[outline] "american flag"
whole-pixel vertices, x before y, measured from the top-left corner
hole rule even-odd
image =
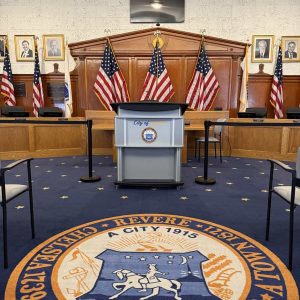
[[[4,46],[5,54],[3,68],[3,72],[1,86],[1,94],[4,96],[5,100],[5,104],[10,106],[14,106],[16,105],[16,101],[14,93],[13,78],[10,60],[8,48],[6,43],[3,43],[6,45]]]
[[[271,90],[271,97],[270,101],[274,108],[274,114],[276,119],[284,117],[283,116],[283,92],[282,83],[283,79],[282,64],[282,50],[280,46],[279,46],[277,59]]]
[[[128,102],[129,100],[128,92],[126,82],[120,69],[118,65],[111,46],[109,40],[108,40],[106,44],[103,57],[97,76],[96,81],[94,85],[94,91],[101,102],[107,110],[113,110],[110,104],[115,103]]]
[[[42,84],[40,69],[38,53],[37,44],[35,46],[35,62],[34,71],[33,90],[33,112],[36,117],[38,116],[38,108],[43,107],[44,107],[44,98]]]
[[[207,56],[204,45],[202,45],[200,53],[194,74],[189,86],[187,95],[186,102],[192,109],[203,111],[209,110],[219,89],[219,84],[215,75],[212,69]]]
[[[165,65],[163,59],[158,43],[157,43],[154,49],[149,69],[144,83],[142,97],[141,95],[141,100],[156,100],[160,102],[168,102],[174,94],[174,90]]]

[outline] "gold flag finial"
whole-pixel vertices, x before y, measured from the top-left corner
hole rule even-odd
[[[161,32],[158,30],[157,29],[154,33],[155,38],[153,39],[152,43],[153,47],[157,47],[156,46],[158,43],[158,47],[161,48],[163,47],[164,43],[163,39],[161,37]]]

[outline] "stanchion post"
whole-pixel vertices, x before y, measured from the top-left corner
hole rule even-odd
[[[199,176],[195,178],[195,182],[199,184],[206,185],[211,185],[216,183],[216,180],[213,178],[208,178],[208,150],[209,130],[211,125],[211,121],[206,121],[208,120],[204,121],[205,133],[205,148],[204,167],[204,176]]]
[[[96,175],[93,175],[92,172],[92,144],[93,146],[92,139],[92,126],[93,122],[90,118],[88,121],[87,119],[88,142],[88,164],[88,169],[89,167],[88,173],[89,173],[87,177],[85,176],[84,176],[79,179],[83,182],[96,182],[101,180],[101,177]]]

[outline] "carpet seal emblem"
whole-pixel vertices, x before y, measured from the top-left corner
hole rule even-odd
[[[141,214],[112,217],[83,224],[52,237],[32,250],[14,269],[6,287],[5,300],[22,299],[127,299],[222,299],[226,300],[235,299],[292,299],[299,299],[298,290],[292,275],[278,257],[265,247],[254,240],[230,228],[204,220],[182,216],[159,214]]]

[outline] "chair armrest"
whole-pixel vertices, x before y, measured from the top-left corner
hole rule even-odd
[[[277,160],[268,159],[270,160],[268,160],[271,164],[275,164],[279,166],[286,171],[293,174],[294,175],[296,175],[296,170],[285,164]]]
[[[5,167],[1,168],[1,173],[3,173],[14,168],[19,165],[25,162],[29,163],[32,159],[33,161],[33,158],[26,158],[28,159],[24,159],[16,161],[10,164]]]

